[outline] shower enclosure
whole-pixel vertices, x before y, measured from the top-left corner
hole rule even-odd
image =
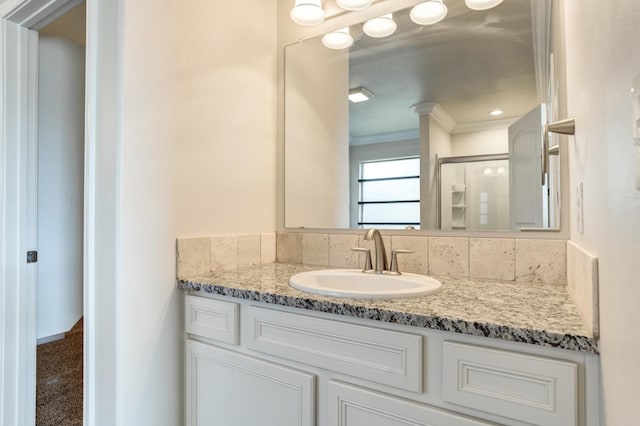
[[[508,230],[510,226],[509,207],[509,154],[489,155],[438,158],[438,221],[439,229],[446,230],[454,230],[461,229],[473,231],[492,230]]]

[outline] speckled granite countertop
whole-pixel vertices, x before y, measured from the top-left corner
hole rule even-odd
[[[302,265],[274,263],[206,274],[179,280],[178,287],[185,290],[215,294],[285,306],[407,325],[559,348],[594,353],[598,353],[597,341],[585,326],[575,304],[571,299],[565,287],[552,285],[519,283],[441,276],[434,276],[442,282],[442,289],[434,294],[420,297],[397,299],[341,299],[314,295],[293,289],[288,284],[289,277],[300,272],[327,268]]]

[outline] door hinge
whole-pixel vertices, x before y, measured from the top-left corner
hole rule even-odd
[[[27,254],[27,263],[36,263],[38,260],[38,252],[36,251],[28,251]]]

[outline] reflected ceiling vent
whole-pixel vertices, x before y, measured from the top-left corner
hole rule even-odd
[[[357,103],[366,101],[370,99],[374,96],[370,91],[363,87],[351,89],[350,88],[348,97],[350,102]]]

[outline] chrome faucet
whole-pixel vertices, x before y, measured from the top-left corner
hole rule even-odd
[[[364,236],[364,240],[374,241],[375,255],[375,273],[380,274],[388,270],[388,266],[384,242],[380,233],[378,229],[373,228],[367,230]]]

